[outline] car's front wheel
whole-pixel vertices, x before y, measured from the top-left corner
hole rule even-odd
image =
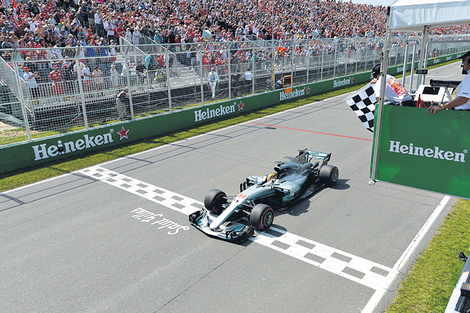
[[[223,212],[223,205],[227,203],[227,198],[226,194],[222,191],[217,189],[211,189],[206,195],[204,199],[204,207],[212,213],[219,215]]]
[[[269,228],[273,223],[274,219],[274,212],[270,205],[264,204],[257,204],[253,209],[250,215],[250,224],[256,228],[258,230],[265,230]]]

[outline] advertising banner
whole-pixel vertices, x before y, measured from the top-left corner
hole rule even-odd
[[[398,184],[457,196],[466,198],[470,198],[470,161],[468,153],[470,146],[470,112],[462,111],[439,111],[437,115],[432,115],[423,108],[392,106],[385,105],[383,111],[377,166],[376,179]]]

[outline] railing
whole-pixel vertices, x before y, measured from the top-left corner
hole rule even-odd
[[[0,50],[0,80],[9,88],[4,88],[9,97],[0,97],[0,145],[102,125],[107,123],[159,114],[190,106],[203,105],[208,102],[230,99],[273,90],[276,81],[287,75],[291,75],[293,86],[372,70],[374,65],[380,62],[383,40],[379,38],[323,39],[278,41],[248,40],[237,42],[208,42],[162,45],[140,37],[144,44],[134,45],[122,38],[123,45],[107,47],[71,47],[61,48],[64,58],[43,58],[44,53],[38,49],[10,50]],[[428,58],[470,50],[469,35],[430,37],[433,44]],[[395,37],[390,52],[390,65],[403,64],[406,45],[419,46],[419,38]],[[213,93],[207,79],[211,68],[215,68],[219,78]],[[28,67],[35,74],[37,86],[24,78],[23,67]],[[408,49],[407,60],[420,53],[419,49]],[[93,57],[84,57],[83,49],[94,49]],[[246,71],[252,72],[253,78],[250,82],[243,78]],[[55,65],[62,75],[51,74]]]

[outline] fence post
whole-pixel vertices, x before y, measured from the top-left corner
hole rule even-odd
[[[171,92],[170,79],[171,75],[170,71],[171,71],[169,59],[170,55],[168,50],[166,50],[165,53],[165,58],[166,74],[167,92],[168,96],[169,112],[172,112],[172,105]]]
[[[12,62],[14,69],[17,86],[20,98],[20,104],[27,134],[28,140],[28,141],[32,141],[31,133],[29,125],[29,121],[27,115],[27,111],[23,93],[23,89],[21,79],[19,75],[17,58],[18,54],[19,53],[15,50],[16,51],[12,51]]]
[[[128,52],[130,48],[130,47],[128,44],[126,47],[125,53],[125,57],[126,75],[126,79],[128,88],[129,100],[130,111],[131,115],[131,119],[134,120],[135,117],[134,116],[133,104],[132,91],[130,80],[130,71],[128,57]]]
[[[251,48],[252,48],[251,52],[252,58],[252,71],[253,75],[252,82],[252,88],[251,93],[254,94],[255,88],[255,76],[257,76],[253,73],[256,73],[255,68],[255,56],[253,46],[252,44]]]
[[[322,48],[321,52],[322,50],[321,61],[322,59],[321,63],[321,67],[320,80],[323,80],[323,73],[324,57],[324,46],[325,42],[323,39],[322,44]]]
[[[232,87],[232,83],[231,66],[231,49],[231,44],[229,44],[228,53],[228,90],[229,88],[228,97],[230,101],[232,98],[232,90],[231,92]]]
[[[199,64],[200,80],[201,104],[204,105],[204,85],[203,78],[204,80],[203,63],[203,56],[202,52],[203,50],[203,46],[201,46],[198,52],[199,58]],[[196,55],[196,59],[197,61],[197,57]]]
[[[80,52],[81,46],[78,46],[75,52],[75,64],[77,73],[77,77],[80,95],[81,105],[83,116],[85,129],[89,129],[89,124],[88,124],[86,107],[85,100],[85,96],[83,88],[82,76],[82,72],[78,56]]]

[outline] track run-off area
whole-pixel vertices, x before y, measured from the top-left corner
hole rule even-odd
[[[330,312],[382,312],[393,298],[398,287],[419,253],[434,234],[456,199],[436,193],[385,183],[368,184],[373,134],[365,129],[345,102],[343,95],[157,148],[9,191],[0,194],[0,255],[2,283],[0,297],[0,312]],[[323,189],[283,212],[277,212],[272,228],[239,245],[208,237],[190,225],[187,215],[201,208],[205,194],[215,187],[231,195],[237,195],[240,183],[249,175],[264,175],[273,171],[274,164],[285,156],[295,155],[303,148],[332,153],[330,164],[339,167],[340,179],[335,187]],[[428,78],[460,79],[457,64],[430,71]]]

